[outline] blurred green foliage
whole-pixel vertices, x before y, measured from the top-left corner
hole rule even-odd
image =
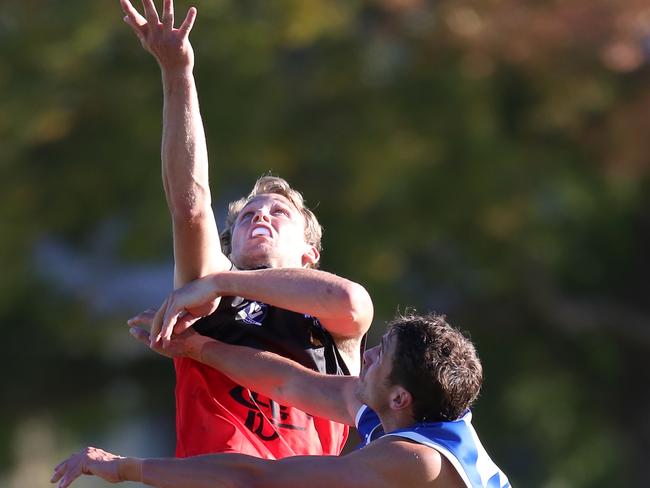
[[[650,99],[648,57],[650,10],[640,1],[573,0],[567,2],[412,0],[276,0],[197,1],[199,13],[192,37],[197,56],[195,69],[210,152],[212,184],[219,219],[228,200],[244,193],[259,174],[272,170],[302,190],[325,226],[323,267],[361,282],[371,291],[377,311],[373,342],[398,306],[443,312],[472,335],[485,362],[486,384],[475,413],[478,431],[515,486],[571,487],[640,486],[645,478],[645,454],[650,446],[650,371],[644,359],[650,350],[650,308],[648,301]],[[16,460],[16,431],[23,422],[45,414],[75,445],[138,410],[171,418],[173,380],[170,365],[130,345],[122,323],[136,309],[126,303],[98,312],[87,294],[61,285],[66,273],[43,273],[48,262],[37,259],[39,246],[54,239],[82,259],[85,284],[102,277],[93,257],[99,253],[124,267],[170,262],[170,227],[159,176],[161,93],[158,69],[123,22],[118,1],[25,1],[0,4],[0,313],[5,341],[0,434],[0,470],[11,473]],[[124,383],[140,385],[130,404],[121,397]],[[118,223],[109,238],[100,230],[106,222]],[[181,1],[176,7],[178,17],[189,6]]]

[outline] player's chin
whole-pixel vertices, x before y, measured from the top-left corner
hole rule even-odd
[[[354,394],[358,401],[365,404],[367,403],[366,398],[366,397],[363,385],[359,382],[356,387]]]
[[[260,258],[266,256],[270,254],[274,248],[275,244],[273,240],[267,237],[255,237],[248,240],[243,247],[242,253],[250,257],[256,257]]]
[[[238,262],[242,264],[237,264],[238,269],[246,269],[250,270],[273,267],[271,264],[270,254],[266,252],[262,252],[263,250],[256,248],[251,252],[244,255]]]

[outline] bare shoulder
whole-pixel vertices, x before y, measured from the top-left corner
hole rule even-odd
[[[386,436],[361,449],[343,456],[306,456],[290,457],[275,461],[258,460],[255,469],[241,486],[252,488],[303,488],[308,480],[309,488],[394,488],[398,487],[419,488],[465,488],[464,484],[449,462],[436,450],[401,438]]]
[[[352,455],[348,457],[357,457],[354,463],[377,475],[376,486],[408,486],[412,488],[464,488],[465,484],[449,461],[436,450],[409,440],[390,436],[382,438],[357,452],[357,456]]]

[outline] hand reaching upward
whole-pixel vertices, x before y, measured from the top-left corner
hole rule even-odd
[[[119,0],[125,14],[124,21],[129,24],[144,48],[156,58],[163,72],[179,70],[192,70],[194,62],[194,53],[189,39],[189,35],[197,15],[197,11],[194,6],[189,9],[184,20],[179,28],[174,28],[174,9],[173,0],[163,0],[162,18],[159,16],[155,6],[153,0],[142,0],[144,16],[137,11],[129,0]]]

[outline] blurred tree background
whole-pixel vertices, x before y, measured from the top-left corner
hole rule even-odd
[[[195,69],[210,150],[212,187],[219,222],[227,201],[246,192],[257,176],[271,170],[301,189],[325,226],[323,268],[364,283],[372,294],[377,310],[371,345],[397,309],[437,310],[473,336],[484,362],[486,383],[475,410],[475,424],[489,451],[517,486],[554,488],[644,485],[650,444],[650,306],[646,284],[650,269],[650,6],[643,0],[438,0],[200,0],[192,40],[197,56]],[[141,457],[173,453],[173,373],[170,363],[133,343],[124,320],[142,309],[159,304],[171,287],[171,234],[160,181],[159,154],[162,97],[157,66],[123,22],[118,0],[7,0],[0,5],[0,311],[4,342],[0,434],[0,487],[47,487],[52,466],[70,452],[90,443]],[[179,19],[190,4],[181,0],[175,7]],[[106,486],[86,478],[78,486]]]

